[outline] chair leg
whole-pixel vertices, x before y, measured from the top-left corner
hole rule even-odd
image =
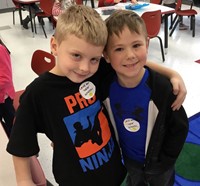
[[[36,24],[35,20],[35,16],[33,19],[34,25],[35,34],[37,34]]]
[[[165,58],[163,44],[162,39],[158,36],[156,37],[159,39],[161,51],[163,63],[165,60]]]
[[[171,23],[172,26],[173,19],[173,15],[172,13],[170,17]]]
[[[15,25],[15,8],[13,11],[13,25]]]
[[[47,38],[47,36],[44,28],[43,21],[42,22],[43,18],[41,18],[40,23],[40,24],[42,27],[42,29],[46,38]]]
[[[178,24],[181,20],[180,19],[182,18],[179,17],[177,21],[176,20],[175,24],[172,29],[169,35],[169,36],[173,36],[172,35]]]
[[[195,16],[191,16],[192,28],[192,37],[195,37]]]
[[[172,29],[173,26],[176,21],[177,21],[178,16],[177,14],[171,22],[171,24],[169,28],[170,29]]]

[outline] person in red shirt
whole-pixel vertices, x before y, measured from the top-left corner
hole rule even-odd
[[[127,2],[127,0],[103,0],[105,1],[99,0],[98,7],[109,6],[111,6],[121,2]],[[137,4],[137,0],[130,0],[131,3],[136,4]]]
[[[10,136],[11,128],[12,130],[13,121],[15,113],[15,110],[13,106],[13,101],[15,93],[14,87],[12,79],[12,69],[11,65],[10,52],[5,45],[1,39],[0,40],[0,121],[8,137]]]
[[[74,5],[76,4],[75,0],[55,0],[52,10],[52,14],[53,16],[57,16],[69,7],[69,6]]]

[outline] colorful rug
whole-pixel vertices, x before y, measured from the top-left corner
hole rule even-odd
[[[200,186],[200,112],[189,118],[189,122],[190,124],[189,128],[189,132],[184,146],[175,166],[176,170],[176,178],[174,186]]]

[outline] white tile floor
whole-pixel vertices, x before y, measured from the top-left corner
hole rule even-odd
[[[169,47],[165,63],[162,62],[159,46],[157,39],[151,40],[149,50],[149,60],[151,60],[174,69],[181,74],[185,82],[188,92],[184,105],[184,106],[189,117],[198,112],[200,112],[200,87],[199,83],[200,79],[200,64],[194,62],[200,59],[200,17],[199,13],[196,17],[196,37],[192,37],[191,31],[187,30],[183,31],[176,29],[172,37],[169,38]],[[48,39],[45,38],[41,28],[38,24],[37,27],[38,33],[33,39],[31,30],[23,30],[20,25],[19,22],[18,12],[15,13],[16,24],[12,25],[12,12],[0,14],[0,36],[11,51],[11,55],[13,71],[13,79],[16,90],[24,89],[37,75],[32,72],[30,64],[32,54],[36,49],[40,49],[50,51],[49,40],[53,32],[52,25],[49,24],[48,20],[45,20],[45,29],[48,35]],[[11,186],[16,186],[11,156],[5,152],[5,148],[7,140],[1,126],[0,129],[0,176],[0,185]],[[40,135],[39,138],[41,149],[39,158],[44,170],[46,176],[49,181],[55,185],[56,185],[51,172],[51,162],[52,150],[50,146],[50,142],[44,136]],[[189,19],[185,16],[184,21],[185,24],[189,25]],[[163,26],[161,29],[160,36],[163,37]],[[200,8],[194,8],[199,12],[200,12]],[[23,12],[24,16],[27,13]]]

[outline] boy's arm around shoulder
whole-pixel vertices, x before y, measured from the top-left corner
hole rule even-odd
[[[173,110],[178,110],[181,106],[185,99],[187,92],[187,90],[183,80],[179,73],[171,69],[155,63],[149,61],[145,64],[150,68],[151,68],[157,72],[158,72],[163,75],[169,79],[173,87],[173,94],[176,95],[176,99],[174,101],[171,106]]]
[[[180,153],[182,149],[186,139],[188,132],[189,128],[189,124],[187,115],[182,105],[179,110],[172,111],[171,105],[174,101],[176,97],[173,93],[172,87],[168,79],[162,75],[158,73],[156,73],[151,70],[149,70],[150,74],[150,78],[149,85],[152,90],[152,99],[159,111],[159,113],[157,117],[155,125],[158,126],[159,130],[155,130],[160,132],[159,133],[160,138],[164,137],[163,138],[161,146],[160,159],[164,166],[168,166],[174,164]]]
[[[104,100],[108,97],[109,89],[111,82],[112,82],[115,75],[115,72],[109,63],[107,63],[104,57],[102,57],[100,63],[98,71],[99,73],[99,81],[100,85],[101,93],[102,100]]]
[[[160,155],[161,161],[165,163],[163,163],[164,166],[173,165],[171,164],[175,165],[175,163],[177,160],[185,143],[186,138],[188,133],[189,128],[189,124],[187,116],[183,107],[181,106],[182,107],[178,110],[174,111],[171,112],[171,116],[168,120],[169,124],[168,129],[165,136],[164,142],[162,146],[162,151]]]
[[[21,157],[13,156],[13,160],[15,171],[16,178],[17,184],[17,186],[36,186],[36,183],[35,185],[32,179],[31,170],[30,160],[31,162],[31,157]]]

